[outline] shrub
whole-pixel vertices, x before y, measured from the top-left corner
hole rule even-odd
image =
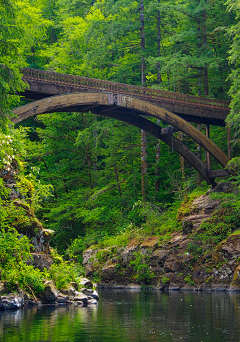
[[[3,277],[7,282],[7,287],[9,290],[14,289],[17,283],[19,287],[24,290],[31,293],[34,292],[34,293],[38,293],[44,290],[44,280],[43,273],[38,269],[36,269],[32,266],[25,263],[21,261],[20,263],[10,263],[5,266],[3,273]]]
[[[74,282],[79,280],[79,276],[83,274],[83,270],[79,267],[77,268],[76,264],[72,262],[66,261],[62,261],[57,264],[53,264],[49,270],[45,269],[44,274],[45,277],[50,280],[51,278],[55,284],[58,290],[66,287],[69,283],[74,281]]]
[[[194,287],[194,280],[193,282],[192,277],[189,273],[184,279],[184,281],[190,285],[193,285]]]
[[[133,266],[134,275],[134,279],[137,281],[146,283],[146,284],[150,282],[150,280],[154,277],[154,273],[150,270],[149,265],[149,257],[145,255],[142,254],[141,251],[134,253],[134,258],[131,262],[130,260],[129,266]]]

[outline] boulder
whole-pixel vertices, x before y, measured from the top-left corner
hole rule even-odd
[[[193,285],[189,284],[185,284],[179,288],[182,290],[187,291],[191,291],[195,290],[195,287]]]
[[[213,284],[212,282],[211,289],[213,291],[219,291],[223,292],[221,291],[226,291],[229,287],[229,285],[227,284],[221,283],[217,284]]]
[[[38,295],[42,302],[45,303],[51,303],[57,300],[58,296],[58,291],[55,286],[53,282],[54,281],[46,281],[44,285],[44,291],[39,293]]]
[[[97,292],[98,291],[93,291],[93,293],[89,296],[92,297],[94,299],[99,300],[99,296]]]
[[[70,282],[70,285],[76,290],[78,290],[78,284],[75,282]]]
[[[15,310],[19,309],[24,306],[24,297],[23,293],[11,293],[0,297],[0,309],[5,310]]]
[[[121,254],[123,261],[127,263],[127,262],[131,261],[134,254],[133,253],[137,251],[139,247],[140,242],[139,241],[134,239],[135,240],[131,240],[127,246],[124,249]]]
[[[76,291],[75,294],[74,301],[77,302],[79,301],[85,303],[83,304],[87,304],[88,300],[88,296],[84,294],[81,292]]]
[[[94,304],[95,305],[99,302],[95,299],[89,299],[87,303],[89,304],[87,305],[93,305]]]
[[[101,275],[103,280],[111,280],[115,278],[116,267],[116,263],[112,263],[111,259],[110,261],[109,259],[105,264],[102,269]]]
[[[97,251],[90,248],[86,250],[83,253],[83,260],[82,264],[84,265],[88,263],[90,258],[94,257],[95,256]]]
[[[88,296],[89,295],[91,295],[94,291],[91,289],[84,288],[80,290],[82,291],[81,292]]]
[[[231,185],[230,182],[220,182],[222,183],[217,183],[217,185],[215,187],[208,190],[207,195],[210,193],[216,192],[220,193],[218,192],[223,192],[229,189]]]
[[[240,286],[240,265],[238,265],[235,270],[234,274],[233,285],[238,286]]]
[[[0,281],[0,294],[2,294],[6,292],[5,286],[5,282],[4,281]]]
[[[175,283],[170,283],[169,288],[169,290],[174,291],[178,291],[180,289],[180,285]]]
[[[151,255],[149,259],[149,262],[150,266],[156,266],[160,264],[163,264],[165,260],[169,253],[169,251],[168,250],[160,249],[156,249]]]
[[[141,285],[140,284],[130,283],[132,284],[128,284],[126,287],[126,289],[130,289],[139,290],[141,289]]]
[[[86,305],[82,302],[80,301],[78,301],[73,303],[76,307],[77,304],[78,307],[82,307]]]
[[[227,291],[234,292],[239,292],[240,291],[240,287],[239,286],[231,285],[230,286],[227,290]]]
[[[214,249],[214,251],[212,255],[212,259],[214,263],[219,264],[217,263],[228,261],[228,264],[231,260],[235,262],[236,259],[240,258],[240,234],[234,234],[230,236],[225,240],[223,241]]]
[[[62,294],[58,294],[57,303],[63,303],[61,304],[66,303],[69,301],[69,296]]]
[[[84,287],[88,288],[92,288],[93,287],[93,283],[88,279],[86,278],[82,278],[80,282],[80,286],[81,285]]]

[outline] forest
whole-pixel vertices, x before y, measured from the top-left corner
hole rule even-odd
[[[27,67],[136,85],[141,85],[151,88],[229,101],[231,110],[226,122],[232,129],[232,159],[229,165],[236,171],[231,180],[235,191],[222,197],[229,205],[225,221],[218,224],[216,230],[210,230],[215,239],[210,238],[213,247],[239,228],[239,167],[240,84],[239,79],[240,65],[239,0],[83,0],[0,0],[0,235],[0,265],[1,277],[12,285],[17,281],[25,289],[31,288],[36,292],[41,291],[44,278],[56,279],[59,288],[82,272],[82,252],[94,245],[102,248],[119,244],[126,245],[130,239],[138,237],[159,236],[160,241],[170,238],[173,232],[181,230],[179,211],[184,211],[184,203],[206,192],[209,188],[191,165],[164,143],[144,131],[120,121],[99,116],[92,113],[67,112],[39,115],[14,126],[11,124],[12,110],[27,102],[19,95],[27,86],[22,80],[22,69]],[[45,273],[25,263],[31,252],[31,243],[28,236],[34,221],[41,222],[43,227],[54,232],[51,237],[52,256],[56,263]],[[211,126],[211,138],[227,155],[227,131],[225,127]],[[177,131],[176,136],[205,162],[205,151],[185,134]],[[14,187],[6,186],[6,177],[12,180]],[[213,170],[218,168],[217,162],[212,160]],[[153,119],[155,123],[165,127],[163,122]]]

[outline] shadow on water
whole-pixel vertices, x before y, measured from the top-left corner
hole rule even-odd
[[[124,342],[131,341],[146,342],[150,341],[171,342],[177,341],[200,342],[240,342],[240,294],[236,293],[210,292],[172,292],[125,290],[101,290],[99,304],[90,306],[86,308],[81,308],[70,306],[56,308],[52,307],[25,309],[0,313],[0,342],[7,342],[91,342]]]

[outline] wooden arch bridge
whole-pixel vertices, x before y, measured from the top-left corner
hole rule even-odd
[[[101,80],[69,75],[35,69],[25,68],[23,72],[23,80],[30,86],[20,95],[35,101],[14,109],[15,117],[11,119],[14,124],[30,117],[45,113],[62,112],[90,112],[123,121],[145,130],[170,146],[187,160],[209,184],[215,185],[215,177],[220,176],[228,176],[227,171],[223,169],[211,171],[210,153],[216,159],[221,166],[225,167],[231,157],[230,148],[230,143],[228,143],[228,157],[209,139],[209,125],[225,126],[225,119],[229,112],[229,103],[224,101],[158,90]],[[207,151],[207,165],[200,159],[186,146],[178,139],[171,134],[179,130],[189,136]],[[148,116],[157,118],[171,126],[163,128],[147,119]],[[194,126],[190,122],[206,125],[206,136]],[[228,129],[228,140],[230,140],[230,133]]]

